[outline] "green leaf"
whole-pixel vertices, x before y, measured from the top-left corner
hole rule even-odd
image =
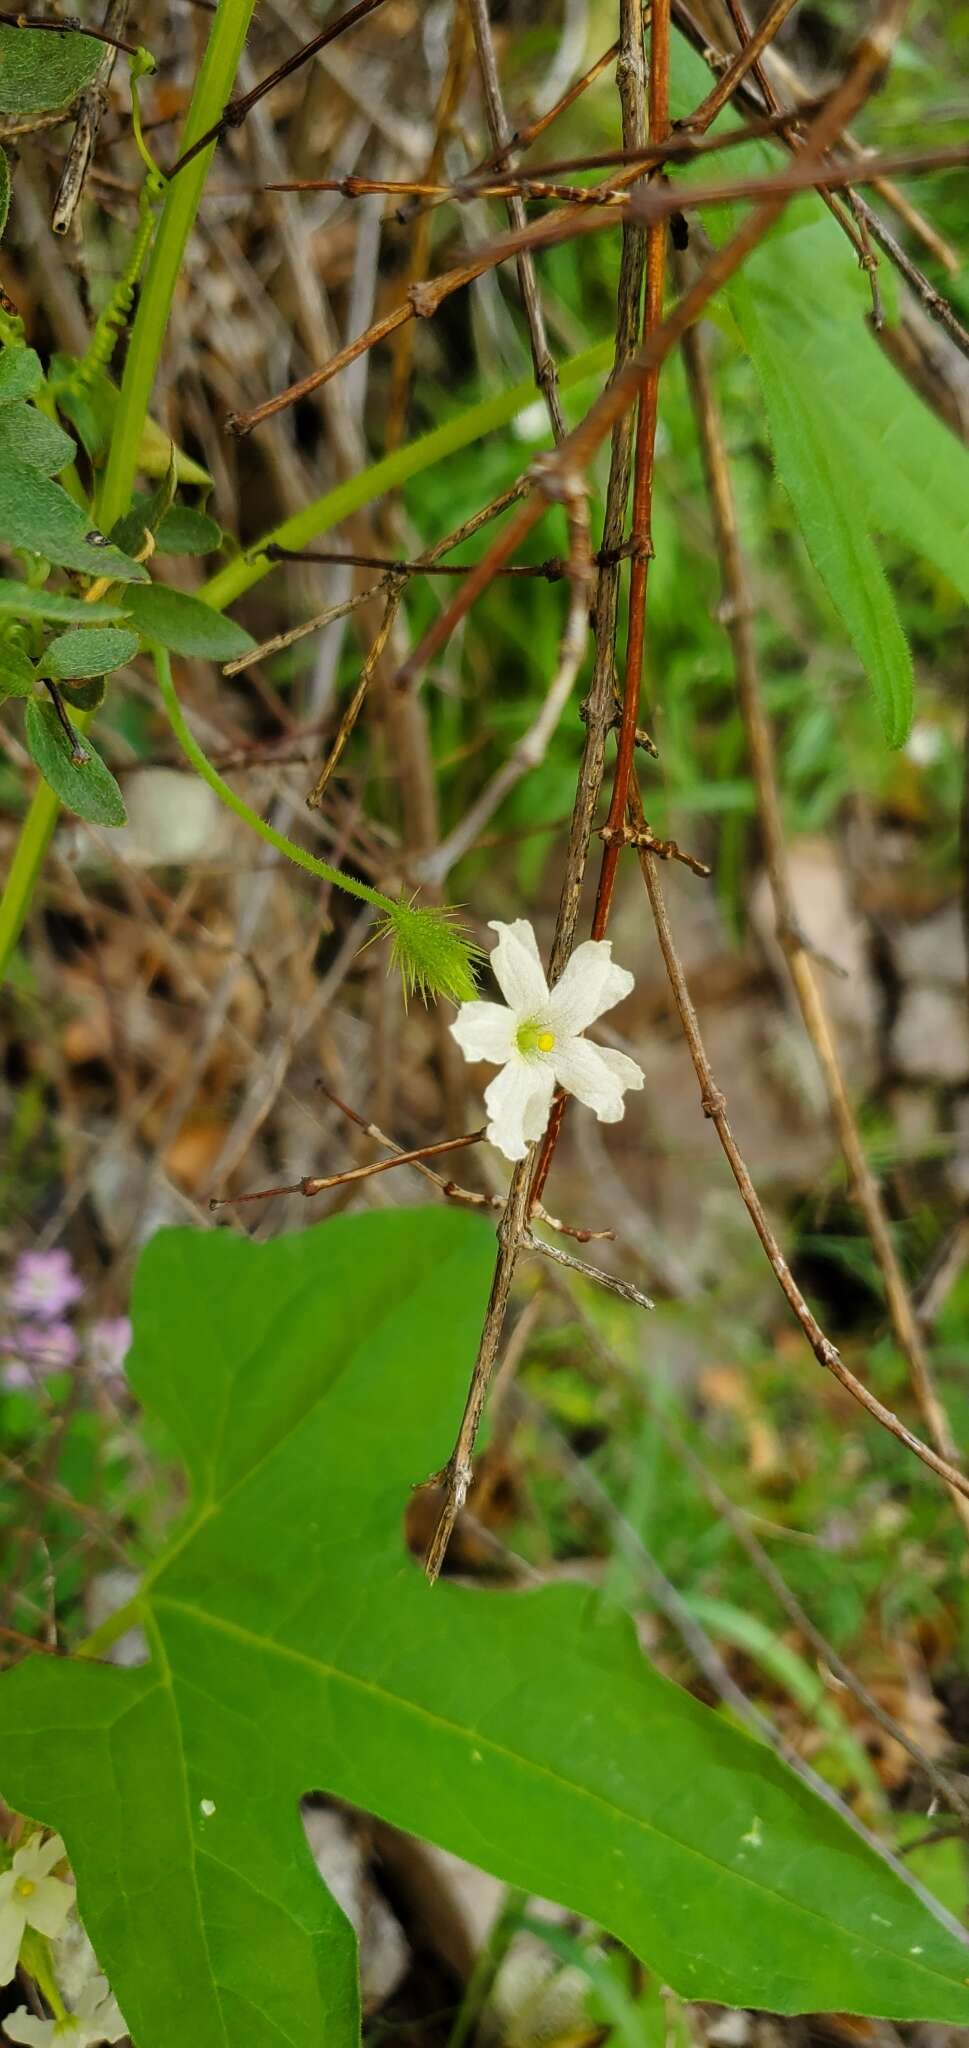
[[[4,151],[0,148],[0,239],[5,228],[9,210],[11,191],[11,183],[9,161]]]
[[[29,696],[33,690],[36,671],[33,663],[23,650],[12,643],[0,642],[0,697],[19,696]]]
[[[173,443],[171,444],[168,466],[157,488],[151,495],[135,499],[129,511],[114,524],[110,536],[113,542],[129,554],[139,553],[143,547],[146,530],[154,536],[161,521],[173,502],[177,482]]]
[[[77,452],[74,441],[54,422],[49,420],[32,405],[24,401],[0,405],[0,464],[13,462],[49,475],[55,474],[72,462]]]
[[[51,360],[51,385],[58,409],[71,423],[92,463],[96,465],[101,462],[109,446],[119,395],[117,388],[104,370],[87,370],[81,380],[77,381],[78,362],[72,357],[60,354]]]
[[[86,735],[82,742],[87,758],[83,764],[74,762],[67,739],[52,705],[34,697],[28,701],[26,711],[26,739],[30,754],[41,773],[65,806],[90,823],[118,827],[126,822],[126,813],[120,787]]]
[[[28,114],[67,106],[93,78],[104,53],[97,39],[78,33],[59,33],[0,25],[0,114]]]
[[[123,582],[147,581],[147,571],[111,545],[92,528],[90,516],[75,503],[59,485],[20,465],[8,464],[0,471],[0,541],[35,553],[56,564],[79,570],[96,577],[104,575]]]
[[[771,344],[771,329],[760,317],[756,295],[745,286],[733,294],[746,344],[754,359],[765,400],[773,450],[812,561],[840,615],[873,690],[886,740],[894,748],[906,739],[913,714],[914,682],[911,655],[885,574],[846,474],[844,444],[833,432],[823,394],[806,367],[793,376],[789,360],[779,356]]]
[[[0,579],[0,617],[36,618],[57,622],[77,621],[86,624],[104,623],[126,617],[126,608],[107,600],[97,600],[89,604],[69,593],[50,590],[9,579]]]
[[[43,371],[40,359],[33,349],[15,344],[7,344],[0,348],[0,405],[30,397],[35,394],[44,381]]]
[[[69,631],[52,639],[42,657],[43,674],[56,678],[76,679],[102,676],[132,660],[140,645],[138,634],[127,628],[95,627],[90,629]]]
[[[130,594],[129,605],[132,617],[146,637],[181,655],[205,657],[215,661],[228,661],[252,649],[256,644],[251,635],[240,626],[199,599],[159,583],[153,583],[144,589]]]
[[[103,675],[82,681],[61,681],[58,685],[62,699],[70,706],[90,714],[96,712],[103,702],[106,694],[105,679]]]
[[[351,2048],[358,2038],[355,1973],[349,1929],[318,1879],[298,1821],[298,1796],[318,1787],[483,1864],[512,1885],[559,1900],[620,1936],[668,1984],[691,1997],[784,2011],[833,2010],[969,2022],[969,1952],[963,1940],[774,1756],[658,1674],[641,1654],[631,1622],[578,1585],[500,1594],[443,1583],[432,1591],[403,1544],[402,1515],[412,1482],[441,1462],[460,1414],[494,1260],[494,1234],[476,1218],[443,1209],[347,1216],[265,1245],[221,1233],[162,1231],[145,1250],[135,1282],[133,1388],[176,1440],[192,1481],[190,1515],[144,1583],[139,1610],[150,1634],[151,1662],[128,1671],[81,1660],[29,1659],[0,1680],[0,1789],[10,1805],[62,1831],[77,1875],[79,1909],[140,2048],[184,2048],[185,2041],[242,2042],[249,2048]]]
[[[156,544],[160,552],[176,554],[202,555],[214,552],[222,545],[222,529],[210,516],[193,506],[174,504],[164,515],[156,532]]]

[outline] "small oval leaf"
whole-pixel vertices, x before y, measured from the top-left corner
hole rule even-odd
[[[252,649],[256,643],[243,628],[197,598],[155,582],[144,589],[131,592],[127,602],[133,619],[146,637],[181,655],[205,657],[215,661],[228,661]]]
[[[9,343],[0,350],[0,405],[30,397],[35,394],[44,381],[43,370],[39,357],[33,349]]]
[[[0,697],[29,696],[34,686],[35,672],[34,665],[22,649],[12,644],[0,643]]]
[[[156,533],[156,545],[159,551],[174,554],[202,555],[216,551],[222,544],[222,530],[215,520],[195,507],[175,504],[164,514]]]
[[[102,46],[97,39],[77,32],[57,33],[26,27],[0,26],[0,113],[17,115],[44,111],[68,105],[92,79],[102,59]]]
[[[49,476],[57,473],[74,460],[77,451],[74,441],[54,422],[48,419],[32,405],[23,401],[0,406],[0,464],[19,463]]]
[[[81,681],[61,681],[59,685],[60,693],[65,702],[77,710],[92,713],[99,709],[104,700],[106,692],[104,675]]]
[[[53,639],[45,650],[42,660],[42,671],[54,678],[80,679],[102,676],[132,660],[139,647],[139,636],[129,628],[95,627],[66,632]]]
[[[0,472],[0,540],[14,547],[28,550],[58,565],[125,582],[148,580],[145,569],[121,553],[91,527],[89,516],[57,484],[21,464],[7,464]]]
[[[26,715],[26,740],[31,757],[45,779],[65,806],[90,823],[115,827],[126,823],[126,812],[119,784],[86,735],[82,743],[87,758],[81,765],[73,760],[69,744],[52,705],[37,698],[28,700]]]

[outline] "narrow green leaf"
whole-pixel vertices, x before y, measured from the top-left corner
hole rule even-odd
[[[785,2012],[823,2009],[969,2023],[969,1952],[964,1939],[772,1754],[658,1674],[640,1652],[631,1622],[576,1585],[500,1594],[444,1583],[432,1591],[403,1543],[402,1512],[414,1479],[438,1464],[459,1416],[493,1266],[494,1235],[477,1219],[442,1209],[342,1217],[267,1244],[186,1229],[159,1233],[144,1252],[135,1285],[132,1385],[177,1442],[193,1482],[190,1518],[145,1581],[139,1605],[150,1638],[151,1663],[129,1671],[78,1660],[30,1659],[0,1680],[1,1791],[10,1805],[62,1830],[77,1875],[80,1910],[139,2048],[184,2048],[187,2039],[269,2048],[351,2048],[359,2041],[354,1960],[347,1925],[319,1881],[298,1822],[298,1795],[316,1787],[473,1859],[520,1889],[558,1900],[618,1935],[667,1984],[690,1997]]]
[[[36,29],[0,25],[0,114],[28,114],[67,106],[93,78],[103,55],[102,47],[96,39],[79,33],[52,33]]]
[[[77,452],[75,442],[57,425],[25,400],[0,406],[0,464],[17,463],[47,475],[54,475],[72,462]]]
[[[32,397],[44,382],[43,369],[39,357],[33,349],[15,344],[8,344],[0,348],[0,405]]]
[[[215,661],[228,661],[250,650],[256,643],[243,628],[199,599],[156,582],[130,595],[128,602],[132,618],[146,637],[181,655],[205,657]]]
[[[52,639],[42,657],[43,673],[55,679],[66,678],[71,680],[102,676],[132,660],[139,647],[139,636],[129,628],[95,627],[69,631]]]
[[[911,724],[914,696],[912,660],[885,574],[846,474],[843,441],[833,438],[823,396],[807,368],[792,377],[789,360],[778,361],[752,295],[743,288],[743,327],[764,394],[773,448],[781,478],[790,497],[811,559],[838,611],[873,689],[887,743],[894,748],[903,744]]]
[[[8,216],[11,191],[11,183],[9,161],[4,151],[0,148],[0,238],[2,238]]]
[[[87,758],[83,764],[76,763],[52,704],[33,696],[28,702],[26,710],[26,739],[30,754],[41,773],[65,806],[90,823],[119,827],[126,822],[126,812],[119,784],[86,735],[82,742]]]
[[[104,370],[87,371],[82,380],[77,381],[78,364],[74,358],[60,354],[51,361],[51,386],[59,411],[69,421],[91,461],[96,465],[102,461],[109,446],[118,399],[118,389]]]
[[[202,555],[214,552],[222,545],[222,529],[210,516],[193,506],[174,504],[164,515],[156,532],[156,545],[161,552],[176,554]]]
[[[35,677],[35,665],[21,648],[11,643],[0,642],[0,697],[29,696],[33,690]]]
[[[36,618],[57,622],[76,622],[94,625],[124,618],[127,614],[125,607],[107,600],[98,600],[89,604],[67,592],[53,591],[8,579],[0,579],[0,617]]]
[[[21,465],[7,464],[0,472],[0,540],[14,547],[29,550],[58,565],[124,582],[147,581],[147,571],[112,546],[92,527],[90,518],[58,484]]]

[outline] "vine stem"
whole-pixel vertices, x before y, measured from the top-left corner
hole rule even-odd
[[[245,802],[220,775],[203,751],[187,725],[175,688],[168,651],[156,645],[152,650],[161,697],[174,734],[182,750],[199,775],[217,795],[219,800],[263,840],[293,862],[331,885],[336,886],[392,916],[400,911],[400,904],[361,881],[321,860],[274,828]]]
[[[127,353],[108,462],[98,497],[96,517],[106,530],[127,510],[133,487],[143,429],[187,239],[195,219],[214,145],[196,157],[179,178],[168,185]],[[254,6],[254,0],[220,0],[195,86],[183,136],[183,147],[190,147],[220,115],[229,97]],[[59,800],[46,782],[40,781],[28,810],[0,902],[0,979],[4,974],[27,914],[36,880],[59,813]],[[83,729],[88,721],[81,715],[76,722]]]

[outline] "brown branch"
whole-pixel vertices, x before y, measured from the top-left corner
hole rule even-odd
[[[856,1377],[843,1362],[836,1347],[824,1334],[791,1272],[764,1211],[728,1120],[726,1099],[717,1085],[701,1036],[698,1021],[670,927],[657,868],[651,854],[643,848],[638,855],[674,1000],[700,1087],[702,1108],[713,1124],[744,1203],[776,1279],[818,1361],[874,1419],[951,1487],[969,1500],[969,1478],[922,1441]],[[635,781],[629,794],[633,821],[638,830],[646,826]]]
[[[369,1163],[328,1176],[304,1176],[294,1183],[275,1185],[268,1188],[221,1198],[210,1197],[208,1206],[212,1211],[228,1206],[237,1206],[292,1194],[310,1198],[330,1189],[373,1177],[403,1165],[413,1164],[480,1143],[486,1135],[483,1127],[470,1133],[422,1146],[410,1151],[395,1151],[391,1157]]]
[[[742,46],[740,52],[727,67],[698,109],[684,121],[676,123],[678,127],[703,133],[733,96],[749,71],[754,68],[792,10],[797,0],[775,0],[757,29]]]
[[[93,80],[85,89],[78,102],[74,129],[64,161],[51,212],[51,228],[55,235],[66,235],[70,228],[91,166],[106,105],[109,87],[119,49],[133,47],[120,41],[127,23],[129,0],[108,0],[102,32],[108,46]]]
[[[32,16],[22,11],[0,11],[0,23],[18,28],[45,31],[61,35],[76,34],[105,44],[116,52],[121,51],[133,56],[138,55],[138,46],[109,31],[106,27],[99,28],[71,19],[47,16]],[[61,119],[66,110],[62,110]]]
[[[685,338],[684,353],[706,470],[724,599],[720,613],[730,637],[741,713],[746,733],[778,938],[784,952],[802,1016],[825,1083],[831,1113],[854,1191],[882,1278],[893,1334],[907,1362],[916,1399],[935,1447],[950,1465],[960,1460],[944,1408],[934,1387],[928,1354],[898,1260],[878,1185],[869,1164],[841,1064],[823,988],[799,931],[788,868],[772,735],[762,701],[753,613],[722,426],[700,333],[696,328]],[[959,1490],[952,1494],[964,1530],[969,1534],[969,1502]]]
[[[178,158],[169,173],[171,179],[199,154],[213,143],[218,142],[227,131],[240,127],[254,106],[279,83],[288,77],[340,36],[383,4],[383,0],[357,0],[355,4],[260,81],[246,94],[228,103],[218,120]]]
[[[518,280],[529,337],[536,383],[543,395],[548,412],[554,440],[560,443],[565,433],[555,365],[549,349],[534,267],[530,256],[524,252],[517,259]],[[468,0],[469,8],[491,139],[499,168],[505,168],[513,146],[504,106],[491,32],[487,0]],[[522,229],[526,221],[524,202],[517,193],[507,199],[508,218],[513,228]]]

